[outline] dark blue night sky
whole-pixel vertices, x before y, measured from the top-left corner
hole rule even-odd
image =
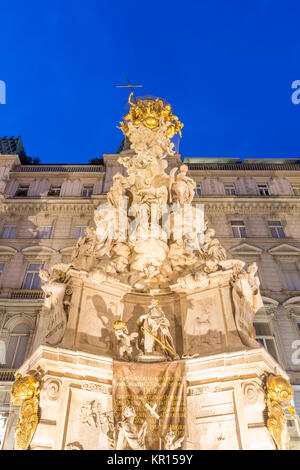
[[[30,1],[13,1],[1,3],[1,56],[0,79],[6,82],[8,103],[0,106],[0,136],[21,135],[28,155],[40,158],[42,163],[87,163],[89,159],[116,152],[122,138],[121,131],[116,128],[120,119],[126,113],[127,90],[115,88],[115,84],[125,83],[127,75],[132,82],[144,84],[138,95],[153,94],[167,99],[184,125],[180,151],[186,157],[300,157],[300,106],[292,103],[292,82],[300,79],[300,1],[253,0],[249,1],[185,0],[119,1],[87,0],[83,2],[74,0]]]

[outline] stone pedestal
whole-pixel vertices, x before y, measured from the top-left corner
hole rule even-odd
[[[186,398],[186,415],[185,422],[186,436],[184,448],[192,450],[219,449],[236,449],[244,450],[276,448],[265,422],[265,402],[262,384],[262,376],[267,373],[281,374],[286,377],[285,373],[263,348],[226,353],[185,360]],[[22,367],[19,371],[22,375],[30,374],[32,370],[40,370],[43,375],[40,399],[40,420],[31,443],[31,450],[72,449],[102,449],[111,450],[115,448],[113,437],[113,409],[112,386],[114,363],[111,359],[82,352],[44,346],[40,346],[30,359]],[[149,374],[149,368],[156,368],[156,363],[145,364],[145,375]]]
[[[220,354],[187,360],[186,365],[187,395],[187,434],[186,449],[195,449],[224,450],[275,450],[276,446],[266,426],[266,405],[262,382],[262,377],[267,373],[279,374],[287,379],[287,374],[280,368],[276,362],[262,347],[258,349],[248,350]]]
[[[112,411],[112,360],[101,356],[92,355],[87,353],[48,346],[40,346],[19,371],[23,375],[29,374],[33,370],[40,370],[42,375],[42,386],[39,403],[40,411],[40,417],[38,425],[30,446],[31,450],[77,449],[111,449],[110,432],[113,416]]]

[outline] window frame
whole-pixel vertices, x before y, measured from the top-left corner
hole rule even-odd
[[[230,221],[233,237],[234,238],[247,238],[247,234],[245,222],[244,221],[236,220],[232,220],[234,221]],[[241,229],[244,229],[244,232],[241,231]],[[237,236],[236,234],[237,232]]]
[[[203,195],[202,194],[202,187],[201,183],[197,183],[196,185],[195,192],[196,190],[196,195],[199,196]]]
[[[281,221],[267,221],[268,227],[272,238],[286,238],[286,234],[285,234],[283,225]],[[279,233],[281,229],[282,233],[282,234]],[[276,233],[276,234],[275,237],[273,233]],[[273,229],[273,232],[272,231]]]
[[[36,237],[38,239],[50,239],[52,235],[53,229],[53,222],[52,224],[48,223],[50,224],[41,224],[38,229]],[[45,233],[49,235],[47,236],[39,236]],[[47,232],[45,229],[45,227],[48,227],[49,229]]]
[[[259,195],[263,197],[267,197],[270,196],[270,189],[268,184],[258,184],[257,182],[257,186],[259,194]]]
[[[24,184],[19,184],[15,194],[15,197],[27,197],[30,185]],[[24,193],[25,191],[25,194],[18,194],[19,192]]]
[[[94,189],[94,185],[83,185],[81,192],[81,197],[91,197],[93,194]],[[87,193],[89,194],[84,194],[85,191],[89,192]]]
[[[25,345],[24,352],[24,356],[22,359],[22,364],[26,359],[27,355],[31,337],[32,333],[32,326],[28,322],[23,320],[23,322],[21,318],[19,320],[9,332],[7,345],[6,352],[6,363],[4,369],[15,369],[19,368],[21,364],[16,367],[15,363],[20,346],[22,338],[27,338]],[[10,352],[10,342],[13,337],[17,337],[17,341],[15,345],[13,345],[13,350],[12,359],[9,363],[7,360]],[[26,333],[14,333],[14,331],[18,326],[22,324],[26,326],[28,330]]]
[[[44,264],[42,263],[28,263],[28,265],[26,269],[22,285],[22,289],[25,290],[40,290],[41,280],[39,276],[39,271],[43,268]],[[30,282],[30,287],[25,287],[27,276],[31,274],[33,274],[32,279]],[[39,287],[32,287],[35,278],[36,273],[37,274],[39,281]],[[30,266],[39,266],[41,267],[37,270],[33,270],[33,268],[30,272]]]
[[[236,187],[234,183],[230,184],[232,183],[225,184],[224,182],[224,187],[225,195],[226,195],[230,196],[235,195],[237,194],[236,189]]]
[[[294,196],[300,196],[300,183],[291,183],[291,185],[292,191]]]
[[[2,239],[15,239],[16,237],[17,228],[17,224],[15,223],[5,223],[2,229],[1,236]],[[9,231],[8,236],[4,236],[4,231],[7,230]],[[11,236],[11,232],[14,231],[13,236]]]
[[[49,190],[47,194],[47,196],[52,197],[59,197],[61,193],[61,185],[51,185]]]
[[[300,268],[299,264],[300,263],[295,260],[294,260],[290,262],[285,262],[281,261],[280,264],[283,275],[284,280],[287,287],[287,290],[292,291],[300,291]],[[288,278],[288,274],[298,275],[297,276],[296,281],[298,281],[298,288],[291,288],[290,289],[290,285],[293,285],[293,287],[296,285],[293,277]],[[293,270],[285,270],[284,267],[288,265],[293,265],[297,268]]]
[[[77,240],[82,236],[86,235],[85,234],[85,231],[89,224],[78,224],[75,226],[74,233],[74,239]],[[77,230],[79,230],[79,234],[77,237],[76,234]]]
[[[262,324],[268,326],[270,333],[271,334],[256,334],[256,339],[261,345],[261,340],[264,344],[262,346],[276,361],[280,363],[281,361],[281,357],[279,345],[277,343],[275,335],[273,331],[272,322],[273,321],[269,318],[265,317],[260,317],[262,318],[257,318],[253,325],[256,333],[256,325]],[[266,342],[268,340],[272,340],[274,348],[276,354],[276,358],[272,355],[268,348],[268,346]]]

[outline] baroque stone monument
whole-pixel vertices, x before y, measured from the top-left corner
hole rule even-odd
[[[19,370],[12,394],[12,407],[21,406],[15,432],[12,412],[9,426],[15,433],[15,449],[132,449],[289,449],[289,441],[285,411],[290,405],[292,390],[286,374],[269,354],[256,342],[253,320],[258,310],[263,309],[255,262],[246,267],[241,260],[227,259],[226,252],[205,220],[202,206],[192,205],[196,183],[187,174],[188,167],[183,165],[168,172],[167,156],[174,155],[172,139],[177,132],[181,135],[182,124],[163,100],[150,97],[137,100],[129,97],[130,110],[121,123],[121,128],[132,148],[120,154],[119,162],[128,172],[114,174],[106,204],[101,204],[95,212],[95,228],[88,226],[85,236],[80,238],[74,250],[71,263],[53,265],[51,272],[41,270],[45,299],[35,351]]]

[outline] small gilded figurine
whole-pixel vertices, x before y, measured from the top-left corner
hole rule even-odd
[[[117,355],[119,359],[125,360],[129,360],[129,361],[133,360],[133,345],[136,340],[138,333],[133,333],[129,334],[126,323],[120,319],[114,322],[113,326],[117,343]]]

